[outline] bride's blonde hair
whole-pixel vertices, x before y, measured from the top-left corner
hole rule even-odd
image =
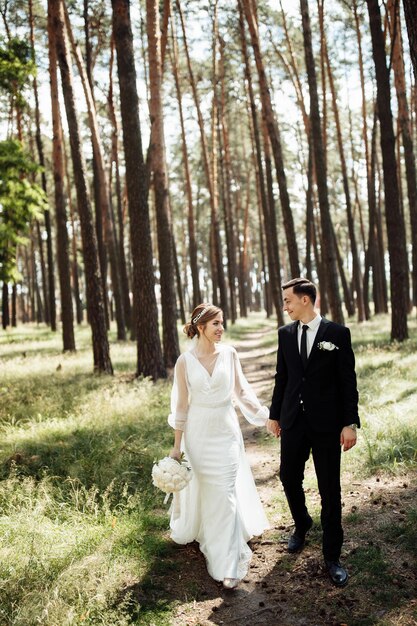
[[[197,336],[199,337],[200,333],[198,329],[198,325],[204,325],[211,320],[215,318],[218,314],[223,312],[220,308],[209,303],[203,303],[196,306],[192,313],[190,322],[186,324],[183,328],[183,332],[190,338]]]

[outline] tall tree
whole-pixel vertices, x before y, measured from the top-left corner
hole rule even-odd
[[[311,29],[308,5],[308,0],[300,0],[300,4],[302,19],[304,46],[310,98],[310,117],[316,176],[320,210],[321,225],[323,242],[322,253],[326,275],[326,289],[333,321],[343,323],[343,316],[339,291],[337,264],[337,260],[332,230],[332,226],[328,194],[326,164],[324,154],[320,116],[316,74],[312,45]]]
[[[406,175],[410,221],[411,226],[410,231],[412,243],[412,269],[413,305],[417,305],[417,185],[415,153],[411,130],[410,117],[407,95],[405,73],[399,6],[399,0],[388,0],[387,6],[390,18],[390,26],[392,45],[392,64],[394,71],[395,86],[397,95],[399,124],[404,151],[404,156]]]
[[[403,216],[400,208],[395,149],[395,141],[392,118],[389,73],[386,62],[384,34],[382,29],[381,16],[378,0],[367,0],[370,23],[377,87],[378,116],[380,124],[380,139],[383,164],[383,171],[385,198],[385,210],[390,266],[391,306],[391,339],[401,341],[408,337],[407,317],[408,301],[408,263],[406,250],[405,229]]]
[[[135,319],[137,333],[137,374],[151,377],[155,379],[166,376],[158,327],[158,311],[155,295],[149,210],[147,199],[147,182],[146,167],[143,157],[141,132],[139,120],[139,106],[136,82],[136,75],[130,14],[128,0],[112,0],[113,16],[113,33],[116,46],[120,94],[120,100],[126,170],[126,180],[130,221],[131,252],[133,264],[133,292]]]
[[[53,331],[57,330],[56,317],[55,284],[54,263],[50,213],[49,208],[44,213],[44,220],[46,233],[47,237],[46,241],[47,249],[47,286],[46,293],[48,300],[49,323]],[[47,187],[45,165],[44,148],[41,133],[40,113],[38,87],[36,74],[33,78],[33,87],[35,102],[36,142],[39,160],[42,169],[41,174],[42,187],[45,193],[47,193]],[[32,58],[35,62],[35,46],[34,27],[33,0],[29,0],[30,39],[31,39]]]
[[[150,89],[150,96],[149,107],[150,111],[152,144],[151,149],[151,169],[153,173],[153,183],[155,195],[155,201],[161,293],[163,352],[166,367],[173,367],[179,355],[179,346],[176,319],[176,305],[173,250],[168,187],[168,176],[167,171],[162,100],[162,74],[161,41],[158,0],[147,0],[146,4],[147,12],[147,23]]]
[[[405,18],[406,22],[410,47],[411,58],[413,66],[415,79],[417,82],[417,13],[415,9],[415,0],[403,0]]]
[[[299,275],[300,270],[297,245],[294,225],[293,214],[291,209],[286,176],[284,165],[283,153],[280,134],[276,116],[273,109],[271,96],[260,46],[260,41],[255,9],[255,4],[253,0],[242,0],[242,5],[249,30],[258,74],[260,90],[260,97],[262,105],[262,113],[269,133],[276,170],[282,209],[283,220],[286,236],[288,253],[291,273],[293,277]]]
[[[193,290],[192,302],[194,308],[202,301],[199,280],[199,274],[197,254],[197,246],[195,228],[195,216],[192,192],[191,177],[186,136],[182,98],[181,82],[180,81],[178,63],[178,49],[175,25],[175,21],[171,15],[172,49],[172,66],[174,77],[179,112],[181,131],[181,141],[185,183],[185,190],[188,208],[187,216],[189,247],[189,256]]]
[[[255,95],[253,86],[251,66],[246,42],[245,27],[242,2],[238,0],[239,14],[239,30],[244,69],[244,76],[246,81],[252,125],[252,129],[255,151],[254,155],[256,159],[256,174],[259,185],[260,204],[262,211],[263,218],[261,222],[264,226],[266,237],[266,251],[270,289],[273,302],[279,323],[283,322],[281,284],[276,217],[274,199],[272,189],[273,185],[269,138],[264,138],[264,164],[263,160],[261,139]],[[262,122],[262,129],[266,130],[266,124]]]
[[[55,34],[56,51],[60,69],[63,93],[69,131],[71,152],[81,229],[87,291],[87,303],[88,317],[92,332],[93,355],[95,371],[112,374],[113,370],[110,357],[104,306],[104,298],[101,281],[96,238],[95,233],[91,205],[87,186],[86,171],[81,145],[81,137],[75,102],[71,62],[65,30],[65,16],[63,0],[49,0],[52,24]]]
[[[118,254],[121,284],[125,322],[128,329],[132,330],[130,293],[125,250],[125,218],[123,208],[122,190],[119,159],[119,127],[115,109],[113,91],[113,79],[114,51],[115,47],[114,40],[112,36],[111,41],[109,72],[109,87],[108,96],[109,116],[111,123],[112,131],[111,138],[112,148],[110,172],[109,178],[111,187],[113,167],[114,163],[115,177],[116,207],[118,230],[117,240],[118,246]],[[112,220],[116,223],[116,219]]]
[[[354,289],[356,293],[356,301],[358,313],[358,321],[365,321],[365,310],[363,296],[363,287],[359,255],[351,198],[349,183],[349,178],[346,161],[342,133],[342,128],[337,100],[336,88],[327,45],[326,34],[324,28],[324,14],[320,22],[320,26],[322,33],[322,49],[330,87],[332,102],[332,107],[335,121],[337,142],[341,165],[343,186],[345,195],[348,228],[352,258],[352,280]],[[320,8],[320,13],[323,13],[323,3]],[[335,243],[337,253],[337,239]]]
[[[99,259],[106,320],[107,327],[109,327],[109,317],[107,291],[107,280],[108,260],[106,234],[106,227],[108,206],[109,200],[105,200],[106,187],[103,183],[103,173],[101,165],[98,161],[97,148],[93,137],[92,146],[93,150],[92,159],[93,182],[94,198],[96,236]],[[83,60],[81,74],[84,91],[85,93],[86,88],[85,83],[87,79],[91,96],[86,95],[87,104],[89,109],[89,120],[91,129],[91,107],[95,108],[95,104],[91,105],[90,100],[94,103],[93,58],[93,53],[90,32],[91,32],[89,11],[90,5],[90,0],[83,0],[83,14],[85,41],[85,64]],[[120,323],[121,316],[120,303],[120,296],[117,292],[120,288],[112,286],[115,293],[117,328],[118,338],[122,339],[125,332],[124,325],[122,331]],[[72,38],[72,28],[70,32],[68,27],[69,23],[67,11],[67,29],[71,38],[72,48],[75,48]],[[113,265],[113,274],[115,273]]]
[[[91,88],[92,77],[87,76],[80,49],[76,44],[68,14],[66,12],[66,24],[73,52],[81,80],[87,105],[89,123],[92,140],[94,163],[94,170],[96,193],[96,201],[100,207],[98,212],[104,225],[105,239],[109,254],[111,272],[112,286],[114,297],[118,340],[126,340],[126,333],[123,300],[122,296],[118,253],[113,219],[110,202],[110,191],[104,156],[104,151],[97,119],[96,108],[93,92]],[[101,267],[107,263],[102,260]],[[106,283],[103,279],[103,291]]]
[[[223,266],[218,213],[218,199],[216,162],[217,154],[215,146],[216,142],[216,134],[213,130],[214,126],[213,121],[218,119],[214,112],[216,105],[216,82],[215,78],[216,70],[217,28],[217,0],[214,6],[215,10],[213,24],[212,66],[213,70],[212,80],[213,86],[212,129],[211,161],[200,102],[188,47],[187,37],[184,18],[181,7],[180,0],[176,0],[176,6],[180,20],[189,78],[196,110],[200,133],[203,162],[210,202],[211,216],[210,250],[213,288],[213,302],[217,303],[217,288],[220,293],[220,305],[227,319],[227,304],[226,285]]]
[[[64,182],[65,178],[64,161],[64,148],[59,100],[58,75],[54,20],[51,5],[48,5],[49,75],[51,93],[52,115],[52,165],[54,180],[55,208],[57,247],[58,275],[61,298],[62,341],[64,350],[75,350],[74,321],[71,292],[70,266],[68,248],[67,218],[65,204]]]

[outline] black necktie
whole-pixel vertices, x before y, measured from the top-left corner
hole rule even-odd
[[[307,349],[307,331],[309,327],[308,325],[303,325],[302,328],[302,332],[300,350],[300,354],[304,370],[305,368],[306,370],[308,360]]]

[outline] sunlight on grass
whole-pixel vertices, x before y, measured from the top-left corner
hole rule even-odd
[[[171,545],[167,538],[168,518],[162,495],[154,490],[149,477],[153,461],[167,454],[173,435],[166,422],[169,409],[170,381],[153,382],[135,378],[136,345],[132,342],[111,342],[111,356],[116,373],[114,377],[93,375],[90,330],[85,326],[76,330],[77,353],[63,355],[60,335],[34,325],[0,334],[0,578],[0,622],[14,626],[80,624],[114,626],[132,623],[166,625],[175,604],[155,595],[155,576],[174,566],[170,558]],[[415,320],[410,324],[411,338],[402,345],[389,343],[389,318],[381,317],[362,325],[350,324],[356,355],[362,427],[357,447],[343,457],[343,469],[355,478],[381,471],[400,472],[416,465],[417,435],[417,334]],[[255,341],[257,351],[265,349],[265,364],[274,364],[277,335],[276,320],[259,313],[228,327],[223,341],[232,344],[250,342],[253,331],[263,331]],[[415,544],[416,509],[409,511],[397,539],[410,548]],[[369,562],[363,582],[371,585],[375,571],[386,571],[378,553],[357,554],[358,569],[362,558]],[[311,471],[305,480],[312,513],[318,527],[320,505]],[[270,503],[284,524],[291,523],[282,492],[278,488]],[[260,446],[277,446],[276,439],[259,437]],[[319,544],[321,534],[312,532],[310,541]],[[180,333],[181,350],[187,349],[187,338]]]

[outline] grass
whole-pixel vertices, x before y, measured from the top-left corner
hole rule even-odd
[[[153,461],[167,453],[173,436],[166,422],[169,409],[170,381],[153,382],[134,378],[136,348],[133,343],[117,343],[112,335],[111,354],[116,373],[114,377],[93,375],[90,329],[77,329],[77,353],[62,355],[60,336],[44,328],[26,326],[0,334],[0,625],[26,626],[33,624],[49,626],[82,625],[123,626],[129,624],[163,626],[169,623],[175,605],[158,586],[160,578],[175,570],[176,564],[167,534],[167,516],[162,497],[151,485],[150,474]],[[345,469],[356,479],[377,474],[398,475],[416,467],[417,421],[415,410],[417,395],[417,343],[416,322],[411,323],[412,338],[403,344],[389,344],[388,319],[383,317],[353,329],[363,425],[359,446],[343,458]],[[258,313],[228,329],[226,341],[234,343],[256,330],[266,329],[258,347],[268,351],[276,343],[276,324]],[[352,555],[352,566],[363,574],[362,584],[372,587],[376,571],[389,578],[390,568],[383,551],[371,546]],[[415,559],[417,540],[417,508],[408,508],[395,532],[381,528],[389,545],[399,545]],[[354,529],[360,523],[361,511],[349,513],[347,519]],[[272,502],[277,511],[286,508],[281,493]],[[186,590],[189,597],[198,597],[198,587]],[[317,502],[312,512],[318,523],[319,507]],[[395,593],[387,583],[384,593]],[[271,439],[259,438],[272,446]],[[319,544],[319,535],[311,539]],[[274,360],[273,353],[264,358]]]

